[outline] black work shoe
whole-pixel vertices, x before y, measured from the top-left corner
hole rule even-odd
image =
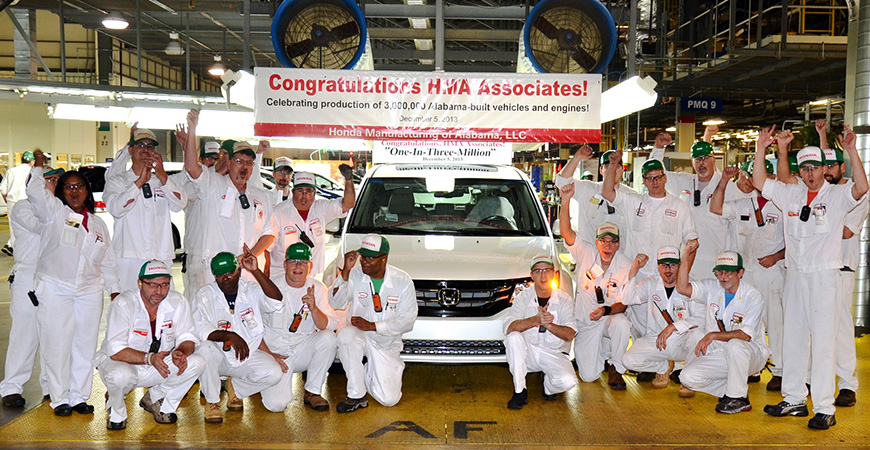
[[[770,391],[777,392],[781,391],[782,380],[782,376],[776,376],[774,375],[768,383],[765,390]]]
[[[7,407],[14,408],[23,408],[25,405],[25,400],[19,393],[15,393],[2,397],[2,404]]]
[[[548,401],[555,401],[557,398],[557,394],[546,394],[545,391],[542,395],[543,400]]]
[[[673,371],[672,371],[669,377],[671,382],[680,385],[681,383],[680,379],[681,369],[677,369]]]
[[[840,389],[839,393],[835,400],[835,405],[842,407],[853,407],[856,403],[856,395],[854,391],[849,389]],[[4,399],[4,405],[5,403],[5,397]]]
[[[54,408],[54,414],[57,416],[71,416],[73,410],[71,406],[68,404],[61,404]]]
[[[126,419],[119,422],[112,422],[110,418],[111,416],[111,408],[107,408],[106,415],[107,413],[107,420],[106,425],[108,430],[122,430],[126,428]]]
[[[2,252],[9,256],[13,256],[13,248],[8,245],[4,245],[3,249],[2,247]]]
[[[808,421],[808,427],[813,429],[826,430],[831,426],[836,425],[836,420],[833,414],[829,415],[827,414],[817,413],[813,418]]]
[[[761,380],[761,375],[759,374],[753,374],[755,375],[750,375],[747,379],[747,383],[759,383]]]
[[[723,396],[715,408],[716,412],[727,414],[734,414],[746,411],[750,411],[752,408],[748,398],[731,398],[727,396]]]
[[[626,390],[626,384],[623,377],[613,365],[608,366],[608,384],[612,390]]]
[[[655,379],[655,375],[657,375],[653,372],[642,372],[637,375],[636,380],[639,382],[649,382]]]
[[[84,402],[81,402],[71,407],[72,411],[74,411],[80,414],[93,414],[94,410],[94,407]]]
[[[527,389],[523,389],[523,391],[519,393],[514,393],[512,397],[507,404],[508,409],[522,409],[524,405],[528,403]]]
[[[336,408],[337,412],[342,413],[349,413],[361,408],[365,408],[368,406],[368,402],[365,396],[364,397],[356,399],[348,397],[337,405]]]
[[[805,402],[796,404],[792,404],[785,401],[782,401],[775,405],[766,405],[764,408],[764,412],[775,417],[783,417],[788,415],[801,417],[805,417],[809,415],[808,409]]]

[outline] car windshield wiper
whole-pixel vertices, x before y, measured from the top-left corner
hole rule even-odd
[[[457,230],[457,234],[465,236],[534,236],[530,231],[519,230],[492,228],[466,228],[468,229]]]

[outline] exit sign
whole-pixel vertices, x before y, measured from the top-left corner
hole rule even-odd
[[[681,108],[683,112],[723,112],[723,99],[719,98],[681,98]]]

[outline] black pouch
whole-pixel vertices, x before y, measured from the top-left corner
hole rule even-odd
[[[150,185],[146,183],[142,187],[143,194],[144,198],[148,199],[153,197],[153,194]]]
[[[246,195],[242,194],[238,196],[242,209],[246,209],[250,208],[250,204],[248,199]]]
[[[28,294],[27,294],[32,304],[36,307],[37,307],[39,303],[34,291],[29,291]]]

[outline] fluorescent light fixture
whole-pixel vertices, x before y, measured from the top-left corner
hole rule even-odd
[[[122,107],[98,107],[90,105],[59,103],[50,108],[49,116],[53,119],[90,121],[101,122],[126,122],[130,114],[130,108]]]
[[[608,122],[625,116],[630,114],[654,106],[657,99],[657,94],[654,90],[657,84],[655,80],[649,76],[642,78],[638,76],[634,76],[613,87],[602,93],[601,98],[601,102],[600,119],[602,123]]]
[[[254,113],[243,111],[207,110],[201,110],[199,120],[197,127],[197,134],[204,136],[213,136],[221,138],[252,138],[255,136],[254,129]],[[254,148],[256,148],[256,142],[254,142]]]
[[[177,15],[178,13],[174,10],[166,5],[157,0],[149,0],[151,3],[163,9],[168,12],[172,13],[173,15]]]
[[[110,12],[102,21],[103,26],[108,29],[119,30],[126,29],[129,25],[128,21],[118,12]]]
[[[227,70],[221,77],[223,84],[221,88],[221,92],[224,98],[231,103],[247,107],[254,110],[255,77],[248,72],[242,70],[238,71]]]
[[[703,122],[702,121],[702,125],[707,126],[714,126],[721,125],[726,123],[726,121],[718,119],[710,119]]]
[[[428,19],[424,18],[411,18],[409,19],[411,23],[411,24],[414,29],[425,29],[429,28],[429,24]]]
[[[208,69],[208,73],[213,76],[220,77],[225,73],[226,69],[222,61],[222,57],[219,55],[215,55],[214,58],[215,63]]]
[[[178,40],[180,35],[176,32],[170,32],[169,36],[170,40],[165,50],[165,54],[172,56],[179,56],[184,55],[185,51],[181,44]]]
[[[168,130],[174,130],[179,123],[186,123],[186,118],[190,108],[170,108],[148,107],[134,107],[131,111],[128,123],[132,123],[139,122],[138,127],[142,128]]]
[[[433,46],[433,44],[432,40],[428,39],[414,39],[415,47],[419,50],[432,50]]]
[[[676,127],[672,126],[665,129],[666,132],[676,132]]]
[[[407,5],[416,6],[426,5],[425,4],[425,0],[407,0]]]
[[[845,100],[842,98],[836,97],[832,97],[830,98],[824,98],[809,102],[810,107],[811,106],[819,106],[826,105],[829,103],[833,104],[842,102]]]

